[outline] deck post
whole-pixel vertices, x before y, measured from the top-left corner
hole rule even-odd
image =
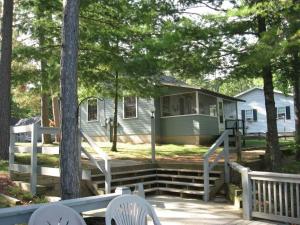
[[[110,161],[109,159],[105,159],[105,173],[106,171],[105,176],[105,193],[107,194],[111,193],[111,166]]]
[[[31,139],[31,143],[32,147],[31,152],[31,176],[30,181],[31,185],[30,186],[32,195],[36,195],[37,176],[37,142],[39,130],[39,126],[37,123],[33,123],[35,124],[32,124]]]
[[[129,187],[123,186],[122,187],[118,187],[115,189],[115,193],[118,194],[124,195],[125,194],[131,194],[131,191]]]
[[[10,174],[11,176],[11,173],[10,169],[12,165],[13,163],[14,165],[14,149],[16,138],[15,132],[14,134],[13,131],[12,127],[10,127],[10,138],[9,153],[9,168]]]
[[[251,220],[252,210],[252,206],[251,195],[252,191],[251,186],[251,182],[249,178],[249,173],[250,169],[248,168],[242,168],[241,172],[242,182],[242,187],[243,209],[243,218],[246,220]]]
[[[156,138],[155,131],[155,117],[153,112],[153,115],[151,117],[151,155],[152,163],[155,163],[156,159],[155,150],[156,152],[155,147]]]
[[[229,164],[229,139],[228,130],[224,132],[227,132],[225,137],[224,140],[224,163],[225,183],[228,184],[230,179],[230,174],[229,167],[228,162]]]
[[[210,192],[209,187],[209,162],[208,158],[204,158],[203,166],[204,168],[204,175],[203,173],[204,179],[204,192],[203,199],[206,203],[209,199]]]

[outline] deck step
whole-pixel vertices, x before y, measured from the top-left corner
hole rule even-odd
[[[160,180],[155,181],[158,183],[156,184],[165,184],[176,185],[180,186],[193,187],[204,187],[204,185],[200,183],[196,183],[182,182],[176,181]],[[212,186],[211,184],[210,186]]]
[[[197,180],[202,180],[205,178],[202,176],[196,176],[182,175],[166,174],[158,174],[160,173],[156,174],[158,178],[159,177],[172,178],[184,179]],[[208,177],[211,179],[209,180],[216,180],[220,178],[216,177],[210,177],[212,176]]]
[[[204,195],[204,191],[190,190],[181,189],[173,188],[168,188],[161,187],[157,188],[158,191],[171,192],[182,193],[187,194],[200,195]]]
[[[204,171],[202,170],[196,170],[186,169],[166,168],[157,168],[157,171],[161,171],[176,172],[190,173],[194,173],[203,174]],[[222,171],[214,170],[209,172],[211,173],[209,174],[220,174],[224,173]]]

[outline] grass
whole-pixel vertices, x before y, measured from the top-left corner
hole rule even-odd
[[[59,167],[59,156],[58,154],[54,155],[50,155],[42,154],[38,153],[40,154],[37,154],[37,162],[39,166],[55,167],[55,168]],[[15,155],[15,162],[19,164],[30,164],[31,159],[29,153],[18,153],[16,154]]]
[[[262,139],[247,139],[245,142],[245,147],[247,148],[251,147],[256,148],[265,148],[266,146],[266,139],[264,138],[260,138]],[[294,147],[294,139],[292,138],[279,138],[279,143],[281,147],[287,147],[291,148]]]
[[[160,145],[156,146],[156,159],[162,159],[182,157],[201,156],[206,153],[209,147],[204,146],[188,145],[183,145],[168,144],[164,145]],[[143,160],[147,160],[151,158],[151,146],[148,144],[134,144],[136,145],[128,144],[118,144],[118,152],[110,152],[110,143],[108,143],[100,149],[104,150],[110,157],[117,159],[128,159]]]
[[[0,160],[0,173],[3,173],[1,174],[6,173],[8,172],[8,161],[2,160]]]

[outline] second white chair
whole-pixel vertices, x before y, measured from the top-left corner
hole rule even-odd
[[[116,225],[143,225],[147,224],[147,214],[152,218],[154,225],[161,225],[157,216],[154,210],[150,204],[144,199],[138,196],[134,195],[122,195],[112,200],[109,204],[106,211],[105,217],[106,225],[112,225],[112,220],[114,220]]]

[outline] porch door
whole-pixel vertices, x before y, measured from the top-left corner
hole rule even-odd
[[[219,131],[220,133],[224,131],[225,129],[225,123],[224,114],[223,99],[221,98],[217,98],[217,102],[218,106],[217,105],[218,111],[218,115]]]

